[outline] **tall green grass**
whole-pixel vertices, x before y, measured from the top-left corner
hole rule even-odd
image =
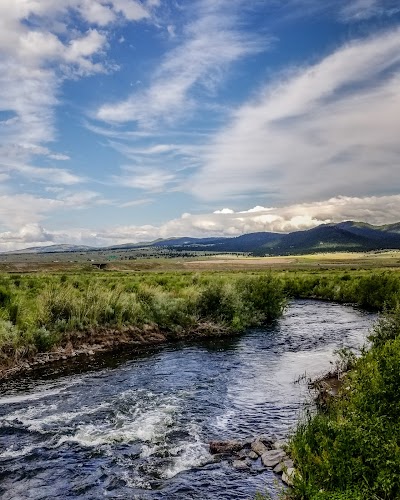
[[[184,332],[195,332],[199,325],[207,323],[215,329],[228,332],[238,331],[268,322],[280,316],[286,303],[282,279],[269,273],[250,276],[233,275],[227,276],[212,274],[204,276],[193,274],[172,274],[131,276],[122,274],[103,275],[99,274],[83,275],[0,277],[0,355],[3,360],[21,354],[48,350],[67,341],[75,341],[74,333],[106,327],[119,328],[126,326],[142,328],[146,325],[163,332],[172,339]]]
[[[304,272],[288,273],[285,279],[285,291],[290,296],[298,298],[315,298],[344,303],[351,303],[367,310],[378,311],[384,308],[393,309],[400,301],[400,277],[397,272],[389,271],[349,272],[327,271],[325,272]]]
[[[192,273],[188,272],[142,273],[102,273],[27,275],[0,275],[0,356],[3,360],[37,351],[46,351],[70,339],[74,340],[74,333],[101,327],[121,328],[128,325],[140,328],[149,325],[166,333],[172,338],[188,331],[195,331],[199,324],[207,324],[225,331],[239,331],[251,326],[260,325],[279,317],[288,298],[304,297],[353,303],[367,309],[394,308],[400,297],[400,280],[397,273],[385,272],[312,271],[308,272],[256,272],[221,272]]]

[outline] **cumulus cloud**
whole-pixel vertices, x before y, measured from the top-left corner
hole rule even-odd
[[[215,236],[236,236],[241,234],[261,231],[282,232],[310,229],[321,224],[348,220],[363,221],[378,225],[399,222],[400,204],[400,195],[376,197],[351,197],[341,196],[318,202],[296,204],[280,207],[269,207],[257,206],[247,210],[237,211],[227,208],[217,210],[212,213],[196,214],[185,213],[179,218],[170,220],[159,226],[152,225],[120,226],[98,229],[75,228],[59,231],[45,229],[41,222],[45,215],[64,206],[78,208],[90,203],[102,202],[95,196],[83,193],[80,201],[73,197],[65,196],[61,199],[55,200],[30,198],[18,199],[12,204],[11,219],[20,221],[22,228],[16,231],[11,229],[0,233],[0,250],[8,250],[25,247],[29,245],[46,245],[54,243],[67,243],[103,246],[132,242],[149,241],[159,238],[166,238],[178,236],[192,236],[196,237]],[[6,220],[6,212],[4,208],[11,198],[0,197],[0,222]],[[144,199],[126,203],[123,207],[127,208],[152,201]],[[28,200],[36,213],[36,218],[32,218],[32,212],[24,209]]]
[[[243,6],[242,0],[220,0],[214,1],[202,0],[195,4],[196,19],[185,28],[182,42],[166,55],[159,68],[155,71],[150,86],[145,90],[133,94],[125,100],[104,105],[97,110],[96,118],[111,123],[137,122],[141,126],[151,126],[159,121],[168,122],[189,111],[194,105],[191,93],[196,85],[207,91],[212,91],[222,78],[225,70],[229,65],[246,55],[265,49],[269,42],[264,38],[262,45],[254,36],[240,32],[236,27],[239,16],[238,6]]]
[[[42,227],[38,224],[29,224],[22,226],[17,232],[7,231],[0,234],[0,245],[3,244],[10,246],[16,244],[21,244],[26,245],[32,243],[41,243],[51,241],[53,236]]]
[[[234,112],[231,122],[219,132],[203,153],[203,165],[184,188],[203,199],[218,200],[244,194],[251,195],[256,193],[276,195],[287,202],[321,197],[328,197],[339,193],[350,195],[386,194],[400,191],[400,179],[398,175],[400,112],[400,29],[395,29],[369,38],[349,43],[313,66],[297,69],[262,90],[257,98],[245,104]]]
[[[119,19],[127,21],[138,21],[149,17],[150,13],[141,3],[134,0],[45,0],[36,1],[15,0],[1,0],[0,8],[0,110],[11,115],[9,119],[0,121],[0,170],[32,174],[32,180],[41,179],[43,174],[62,183],[70,184],[79,178],[63,170],[56,171],[56,167],[46,170],[30,165],[37,155],[54,161],[67,160],[68,156],[48,149],[47,144],[56,138],[55,121],[55,108],[59,103],[60,86],[66,78],[76,79],[95,74],[108,72],[111,68],[104,55],[108,47],[108,32],[104,28]],[[72,19],[78,13],[83,23],[79,26]],[[24,168],[17,167],[24,164]]]

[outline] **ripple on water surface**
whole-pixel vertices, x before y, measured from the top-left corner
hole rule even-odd
[[[263,433],[273,433],[278,437],[283,436],[293,427],[301,411],[301,403],[307,395],[305,387],[293,382],[302,374],[315,376],[327,369],[334,350],[344,346],[356,348],[362,344],[374,317],[349,307],[313,301],[297,301],[292,303],[281,320],[269,328],[249,331],[241,337],[203,342],[195,345],[170,346],[127,361],[110,358],[108,367],[82,374],[63,376],[53,379],[25,380],[9,388],[0,399],[0,493],[2,499],[106,498],[163,499],[251,499],[259,491],[275,493],[275,478],[272,472],[242,472],[234,470],[227,461],[215,461],[208,451],[207,443],[212,439],[229,439]]]

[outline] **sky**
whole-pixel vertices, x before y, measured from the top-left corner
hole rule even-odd
[[[378,224],[400,222],[400,2],[396,0],[65,0],[0,0],[0,251],[63,243],[103,246],[178,236],[230,236],[259,231],[287,232],[308,229],[324,223],[354,220]]]

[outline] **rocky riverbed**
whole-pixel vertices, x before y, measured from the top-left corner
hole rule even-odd
[[[276,440],[276,438],[266,435],[261,435],[243,440],[217,441],[211,441],[209,445],[210,453],[217,456],[221,459],[227,459],[232,465],[232,467],[238,470],[248,471],[252,469],[260,472],[264,468],[272,469],[273,472],[281,476],[283,483],[290,486],[296,473],[293,461],[288,454],[288,442],[281,440]]]

